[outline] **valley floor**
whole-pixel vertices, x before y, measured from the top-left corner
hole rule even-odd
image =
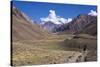
[[[52,64],[67,63],[77,62],[92,61],[96,61],[97,58],[96,53],[96,39],[97,38],[88,36],[84,37],[86,36],[81,36],[81,38],[74,38],[73,39],[74,35],[51,35],[53,36],[49,36],[41,40],[37,40],[31,41],[33,40],[27,40],[12,42],[12,64],[13,66],[26,65],[33,65],[48,64]],[[83,45],[85,44],[90,46],[90,47],[89,49],[88,46],[86,51],[83,51]],[[90,48],[95,47],[92,49]],[[73,45],[74,43],[74,47]],[[91,53],[92,51],[92,55]],[[94,59],[91,59],[92,58]]]

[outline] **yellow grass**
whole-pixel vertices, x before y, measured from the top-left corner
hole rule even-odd
[[[12,52],[13,50],[12,60],[13,62],[11,63],[15,66],[22,65],[30,65],[45,64],[54,64],[63,63],[76,62],[76,61],[80,55],[82,55],[81,51],[79,51],[80,50],[75,46],[79,45],[83,45],[85,44],[81,44],[84,43],[87,43],[88,41],[89,45],[90,46],[91,46],[90,43],[92,43],[97,41],[92,39],[93,41],[91,42],[91,38],[89,42],[89,39],[85,40],[87,39],[73,39],[73,35],[62,35],[56,36],[58,35],[51,35],[53,36],[49,36],[41,40],[24,40],[20,41],[22,40],[15,42],[13,42],[12,47],[13,45]],[[74,45],[71,47],[69,47],[69,45]],[[80,43],[81,42],[83,43],[80,44]],[[91,57],[90,55],[89,57]],[[78,52],[77,50],[78,49]]]

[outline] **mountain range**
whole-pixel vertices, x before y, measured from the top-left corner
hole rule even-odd
[[[67,33],[76,34],[80,33],[84,33],[94,35],[98,34],[97,33],[97,16],[93,16],[85,14],[81,14],[79,15],[72,20],[71,22],[63,24],[64,23],[60,24],[55,24],[52,22],[47,22],[43,25],[42,25],[44,29],[48,30],[50,33],[50,31],[54,33],[57,32],[63,33],[61,32]]]
[[[55,11],[50,11],[51,13],[49,16],[42,18],[42,20],[45,20],[43,24],[41,23],[43,22],[34,21],[34,18],[32,21],[30,17],[29,17],[23,12],[21,11],[17,8],[13,6],[12,5],[11,14],[11,24],[12,42],[12,46],[11,63],[12,66],[21,66],[25,65],[50,64],[54,64],[78,62],[96,61],[97,61],[97,36],[96,38],[97,32],[97,16],[90,15],[86,14],[81,14],[72,19],[71,17],[70,22],[66,21],[66,22],[64,21],[64,23],[58,21],[62,19],[62,17],[60,17],[56,16]],[[52,13],[53,14],[54,17],[52,17]],[[67,19],[65,19],[63,18],[65,20],[69,20]]]
[[[65,26],[65,31],[71,33],[76,34],[80,33],[84,33],[94,35],[96,35],[97,29],[96,31],[97,27],[97,17],[95,16],[87,15],[84,14],[80,15],[73,19],[73,21],[63,26],[64,28]]]
[[[73,18],[73,20],[71,22],[59,24],[56,24],[51,21],[45,22],[44,24],[40,24],[38,23],[37,25],[37,21],[34,21],[32,20],[26,15],[18,9],[15,7],[13,7],[12,10],[12,31],[13,35],[12,33],[13,39],[14,41],[21,40],[32,40],[44,38],[46,36],[48,36],[52,31],[52,33],[65,34],[69,33],[70,34],[76,34],[83,33],[93,35],[97,35],[97,16],[93,16],[84,14],[78,15],[77,17]]]

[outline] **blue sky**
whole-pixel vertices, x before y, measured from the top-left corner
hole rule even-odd
[[[14,6],[19,9],[19,10],[23,12],[27,15],[32,19],[38,21],[40,21],[40,18],[43,17],[47,17],[49,15],[49,11],[52,10],[54,10],[56,13],[56,15],[64,18],[73,18],[80,14],[88,14],[90,11],[91,10],[97,11],[97,7],[96,6],[84,5],[78,5],[68,4],[64,4],[50,3],[46,3],[36,2],[22,1],[13,1],[13,6]]]

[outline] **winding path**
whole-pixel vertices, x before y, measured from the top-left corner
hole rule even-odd
[[[68,62],[70,63],[77,62],[84,62],[88,53],[88,51],[86,51],[76,54],[75,53],[71,56],[68,58]]]

